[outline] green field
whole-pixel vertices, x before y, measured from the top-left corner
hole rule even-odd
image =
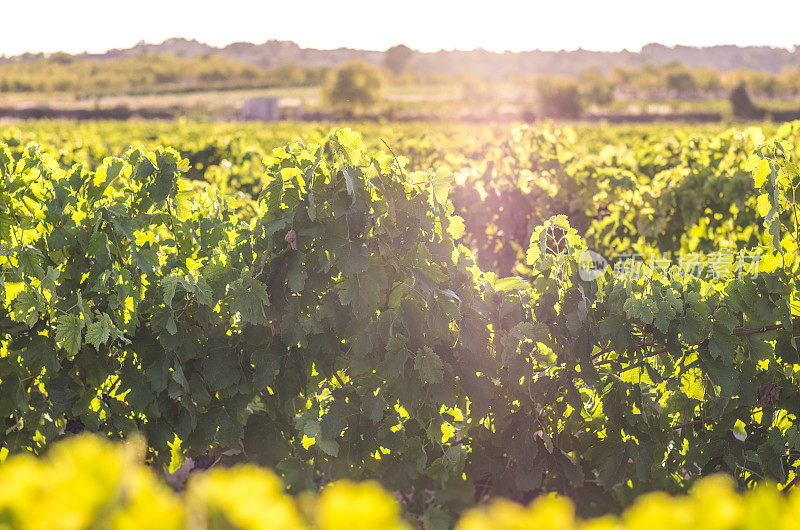
[[[166,528],[263,528],[269,514],[288,528],[621,528],[752,528],[792,528],[799,497],[778,495],[800,482],[800,293],[799,121],[784,125],[469,125],[453,123],[354,123],[41,122],[0,125],[0,461],[0,527],[52,528],[54,513],[70,514],[77,527],[138,527],[147,517]],[[162,483],[165,472],[195,469],[185,494],[172,495]],[[79,432],[117,440],[141,437],[138,452],[89,438],[65,441]],[[80,501],[42,491],[83,490]],[[50,504],[42,510],[34,499],[44,495]]]

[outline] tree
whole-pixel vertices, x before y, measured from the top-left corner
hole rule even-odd
[[[332,71],[324,91],[325,99],[333,106],[343,110],[350,114],[356,113],[374,105],[381,100],[384,78],[380,69],[360,61],[355,61],[344,64]]]
[[[414,51],[405,45],[401,44],[392,47],[387,50],[384,55],[384,66],[391,72],[396,75],[403,73],[413,55]]]
[[[582,105],[580,93],[576,80],[565,78],[542,77],[537,80],[536,88],[539,100],[540,114],[547,117],[568,118],[574,119],[579,117],[582,111]]]
[[[697,87],[696,81],[692,71],[680,63],[674,62],[666,64],[663,68],[664,76],[664,83],[667,89],[675,94],[679,97],[685,97],[695,91]]]
[[[793,67],[787,67],[782,70],[777,79],[779,93],[796,95],[800,90],[800,69]]]
[[[759,119],[763,119],[766,113],[765,110],[755,105],[750,98],[744,82],[740,82],[731,93],[729,97],[735,118],[750,120]]]
[[[613,82],[598,69],[587,69],[582,72],[580,76],[580,80],[582,92],[587,101],[593,104],[600,105],[605,105],[611,103],[614,99],[615,86]]]
[[[711,68],[705,67],[701,67],[694,70],[694,76],[696,85],[698,89],[708,93],[719,93],[723,86],[720,72]]]

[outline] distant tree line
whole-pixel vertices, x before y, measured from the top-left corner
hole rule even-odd
[[[324,82],[329,69],[324,67],[303,67],[284,65],[266,69],[235,61],[216,55],[208,55],[190,58],[167,55],[144,55],[113,60],[80,58],[64,54],[55,54],[38,60],[14,60],[0,63],[0,93],[69,93],[79,96],[171,92],[241,88],[297,86],[317,86]]]
[[[140,43],[130,48],[110,50],[99,54],[25,54],[13,57],[0,56],[0,63],[41,63],[49,60],[53,62],[121,60],[145,56],[168,56],[190,59],[212,56],[263,69],[270,69],[283,65],[294,65],[302,70],[331,69],[348,62],[361,61],[377,66],[382,66],[395,75],[414,73],[424,76],[451,76],[472,75],[495,81],[515,76],[549,75],[579,78],[588,70],[597,70],[601,75],[624,79],[631,71],[646,86],[661,82],[659,70],[666,65],[671,74],[671,85],[681,90],[704,86],[713,88],[719,82],[731,89],[738,83],[728,78],[716,79],[715,72],[731,73],[735,79],[739,70],[764,73],[748,74],[750,86],[758,93],[780,93],[787,83],[793,87],[800,63],[800,48],[791,49],[756,46],[669,47],[658,44],[648,44],[639,51],[600,52],[580,49],[568,51],[546,51],[538,50],[496,53],[484,50],[454,50],[423,53],[401,44],[384,51],[341,48],[330,50],[303,48],[291,41],[270,40],[260,44],[238,42],[222,47],[215,47],[192,39],[172,38],[158,44]],[[685,70],[675,65],[686,65]]]
[[[142,94],[251,88],[312,86],[321,88],[321,100],[326,109],[353,116],[366,111],[381,110],[385,85],[425,85],[448,88],[460,105],[468,108],[499,103],[510,91],[529,104],[534,116],[577,118],[590,106],[606,106],[615,101],[654,101],[728,98],[737,87],[746,87],[756,100],[773,99],[790,99],[800,96],[800,68],[790,66],[775,74],[762,71],[741,69],[722,72],[706,67],[693,68],[677,62],[644,65],[639,67],[586,68],[576,77],[552,75],[525,75],[523,70],[513,74],[485,76],[470,74],[422,73],[419,69],[420,53],[402,44],[380,53],[382,60],[376,64],[373,56],[332,66],[308,66],[308,61],[264,67],[206,51],[211,47],[194,42],[178,40],[170,43],[170,49],[178,55],[156,53],[162,45],[152,45],[100,55],[26,55],[11,59],[0,59],[0,93],[66,93],[81,97],[115,94]],[[742,104],[738,108],[746,115],[766,114]],[[238,46],[254,54],[261,46],[243,44]],[[335,50],[337,57],[350,57],[346,50]],[[293,48],[284,46],[281,53],[291,55]],[[731,101],[747,101],[740,93]]]
[[[522,76],[511,79],[518,84],[532,84],[532,80],[559,79],[561,83],[567,85],[571,83],[578,87],[586,102],[592,104],[606,104],[615,99],[650,99],[654,100],[704,98],[725,98],[739,85],[744,84],[756,96],[762,98],[795,97],[800,95],[800,69],[791,67],[784,69],[779,75],[750,70],[740,70],[721,72],[706,68],[690,68],[679,63],[668,63],[660,66],[649,65],[636,69],[620,68],[604,73],[597,69],[587,69],[577,78],[548,76],[528,77]]]
[[[690,68],[678,63],[669,63],[659,66],[649,65],[636,69],[616,68],[606,74],[595,68],[586,70],[577,78],[547,75],[532,77],[522,76],[511,79],[512,84],[534,87],[539,101],[539,115],[573,118],[579,116],[587,105],[605,106],[616,100],[635,101],[654,101],[700,99],[730,99],[743,115],[753,118],[765,115],[767,111],[748,107],[750,102],[749,93],[760,99],[793,99],[800,96],[800,69],[788,68],[776,75],[752,70],[739,70],[728,72],[720,72],[707,68]]]

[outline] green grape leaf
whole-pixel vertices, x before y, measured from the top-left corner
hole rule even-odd
[[[78,315],[72,314],[68,314],[58,317],[56,331],[55,340],[67,353],[70,357],[74,357],[81,347],[82,339],[83,319]]]
[[[414,363],[414,368],[418,373],[421,381],[427,383],[441,383],[443,378],[444,366],[441,360],[430,347],[426,346],[417,352]]]

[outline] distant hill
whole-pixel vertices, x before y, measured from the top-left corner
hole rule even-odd
[[[422,73],[456,74],[469,73],[490,77],[499,77],[511,74],[546,74],[575,76],[589,67],[607,71],[615,67],[639,67],[649,64],[657,65],[676,61],[690,67],[708,67],[722,72],[740,69],[754,70],[776,74],[787,67],[800,67],[800,47],[789,50],[783,48],[724,45],[709,47],[669,46],[650,44],[637,51],[601,52],[578,49],[570,51],[535,51],[495,53],[483,50],[423,52],[414,51],[410,61],[410,67]],[[270,40],[261,44],[242,42],[219,48],[193,40],[174,38],[159,44],[141,43],[127,49],[114,49],[102,54],[82,54],[75,58],[99,59],[166,54],[191,58],[208,55],[219,55],[229,59],[265,68],[288,64],[304,67],[315,66],[333,66],[349,60],[360,59],[375,64],[383,63],[384,52],[343,48],[328,50],[303,48],[291,41]],[[0,61],[42,59],[42,54],[26,54]]]
[[[132,48],[110,50],[104,54],[84,55],[89,58],[126,57],[149,54],[154,55],[166,54],[192,58],[207,55],[220,55],[228,59],[246,63],[264,68],[269,68],[282,65],[291,64],[302,67],[333,66],[358,58],[378,65],[382,61],[383,51],[370,51],[342,48],[331,50],[321,50],[301,47],[292,41],[281,41],[273,40],[260,44],[244,42],[233,43],[221,48],[214,47],[197,41],[177,38],[167,40],[160,44],[138,44]]]

